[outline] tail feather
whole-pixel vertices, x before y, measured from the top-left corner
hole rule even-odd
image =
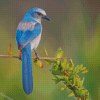
[[[32,65],[31,52],[31,48],[30,44],[27,44],[22,50],[22,80],[23,88],[26,94],[31,94],[33,90],[33,80],[32,69]]]

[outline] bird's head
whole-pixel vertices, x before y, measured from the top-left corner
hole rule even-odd
[[[39,8],[35,8],[31,9],[31,10],[27,12],[25,16],[27,17],[29,16],[29,15],[35,20],[40,23],[41,23],[42,18],[43,19],[46,19],[50,21],[51,19],[47,16],[45,11],[43,9]],[[27,15],[28,15],[28,16],[27,16]]]

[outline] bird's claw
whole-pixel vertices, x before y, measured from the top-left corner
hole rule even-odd
[[[19,55],[19,60],[23,61],[22,60],[22,57],[20,56]]]
[[[22,51],[20,51],[19,54],[19,60],[23,61],[22,60]]]
[[[36,58],[35,62],[37,62],[39,58],[40,58],[38,54],[36,52],[35,56],[36,54]]]
[[[40,58],[38,53],[35,53],[37,59],[39,59]]]
[[[38,52],[37,54],[36,50],[32,49],[35,51],[36,61],[35,59],[36,63],[39,58],[40,58]]]

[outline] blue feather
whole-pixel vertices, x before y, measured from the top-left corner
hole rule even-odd
[[[22,50],[22,80],[23,88],[26,94],[31,94],[33,90],[33,80],[32,69],[32,65],[31,52],[31,47],[30,43],[26,45]]]
[[[40,23],[36,23],[33,30],[25,30],[27,31],[19,30],[18,28],[16,35],[17,44],[19,49],[20,50],[30,42],[38,36],[41,32],[41,24]],[[21,46],[21,47],[20,48],[20,46]]]

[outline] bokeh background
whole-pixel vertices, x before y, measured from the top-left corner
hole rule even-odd
[[[42,21],[43,28],[41,41],[37,49],[37,51],[41,57],[44,57],[44,47],[46,48],[50,57],[54,57],[55,53],[60,46],[63,49],[64,53],[64,57],[74,57],[73,61],[76,67],[76,65],[84,64],[83,65],[90,71],[88,73],[81,75],[80,73],[80,77],[85,77],[84,85],[84,89],[85,88],[89,90],[91,100],[100,100],[100,0],[0,0],[0,55],[7,55],[8,53],[8,46],[11,42],[11,51],[17,56],[19,52],[17,48],[16,42],[15,37],[16,39],[16,31],[18,23],[22,20],[26,12],[32,8],[37,7],[44,9],[49,17],[53,21],[49,22],[45,20]],[[53,76],[49,71],[50,67],[52,66],[48,66],[45,62],[43,62],[44,66],[42,69],[38,67],[33,64],[33,71],[34,89],[32,94],[28,95],[25,94],[22,87],[22,70],[21,61],[17,59],[13,58],[0,58],[0,93],[1,93],[9,97],[14,100],[77,100],[77,98],[73,97],[67,97],[71,90],[67,89],[61,92],[61,88],[64,84],[62,83],[57,84],[56,86],[53,80],[50,80],[54,77]],[[0,100],[8,100],[8,98],[3,96],[4,95],[0,95]],[[34,52],[32,52],[32,56],[34,56]]]

